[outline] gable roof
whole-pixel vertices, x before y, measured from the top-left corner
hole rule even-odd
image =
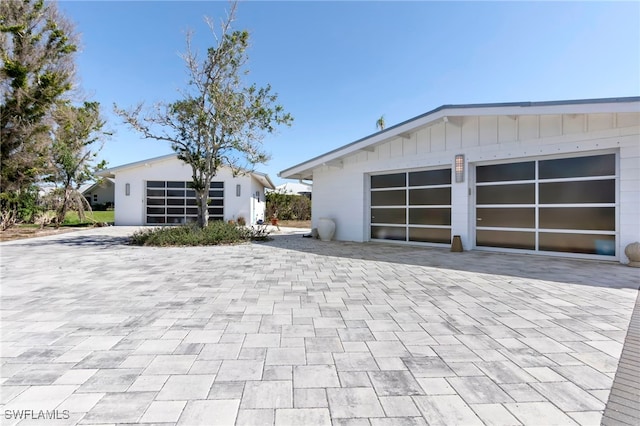
[[[102,170],[96,174],[100,177],[115,178],[117,173],[128,169],[135,168],[155,163],[171,160],[177,160],[177,154],[173,153],[144,160],[142,160]],[[265,187],[271,189],[275,188],[275,186],[267,174],[255,171],[242,170],[243,172],[248,173]]]
[[[377,145],[387,142],[392,139],[409,133],[440,121],[447,121],[449,117],[501,115],[531,115],[628,112],[640,112],[640,96],[630,97],[532,102],[490,103],[474,104],[443,105],[425,113],[360,139],[279,172],[278,176],[283,178],[311,180],[314,168],[335,162],[360,150],[370,150]]]
[[[85,194],[90,192],[94,190],[94,189],[105,182],[102,181],[97,181],[95,182],[82,185],[79,189],[79,192],[84,195]],[[109,182],[113,185],[115,182],[113,178],[107,177],[103,181]]]

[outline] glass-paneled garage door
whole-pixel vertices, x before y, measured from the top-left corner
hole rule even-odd
[[[616,256],[616,154],[605,154],[578,157],[538,160],[504,164],[476,166],[476,246],[518,249],[545,252],[556,252]]]
[[[189,222],[195,222],[197,218],[197,205],[194,190],[190,188],[191,182],[177,181],[146,181],[146,223],[150,225],[167,224],[183,224]],[[224,214],[224,182],[211,182],[209,192],[209,220],[223,220]]]
[[[372,240],[388,240],[412,242],[439,243],[449,244],[451,240],[451,168],[446,169],[406,172],[371,176],[370,231]]]

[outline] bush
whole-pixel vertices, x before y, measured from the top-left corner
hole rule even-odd
[[[134,245],[153,246],[201,246],[212,245],[235,244],[252,240],[264,240],[268,239],[268,233],[266,229],[241,227],[222,221],[210,222],[206,228],[200,228],[194,224],[155,228],[136,232],[130,238],[130,243]]]
[[[277,191],[266,194],[266,218],[270,218],[274,216],[281,220],[311,220],[311,201],[308,197],[301,195],[287,194]]]

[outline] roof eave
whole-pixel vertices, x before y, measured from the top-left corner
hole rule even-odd
[[[580,113],[617,112],[627,112],[640,111],[640,97],[625,97],[619,98],[585,99],[581,100],[482,104],[443,105],[428,112],[400,123],[382,131],[370,135],[284,170],[278,173],[279,177],[287,179],[303,179],[312,180],[313,170],[328,163],[333,162],[360,150],[371,150],[371,148],[407,133],[415,131],[420,128],[435,124],[447,117],[499,115],[575,114]],[[628,106],[631,104],[636,104],[635,108]]]

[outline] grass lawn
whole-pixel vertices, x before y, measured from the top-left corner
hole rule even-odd
[[[114,213],[113,209],[108,211],[103,211],[85,212],[85,221],[81,222],[78,216],[77,212],[73,211],[67,213],[63,226],[74,226],[86,224],[92,224],[96,222],[114,223]]]

